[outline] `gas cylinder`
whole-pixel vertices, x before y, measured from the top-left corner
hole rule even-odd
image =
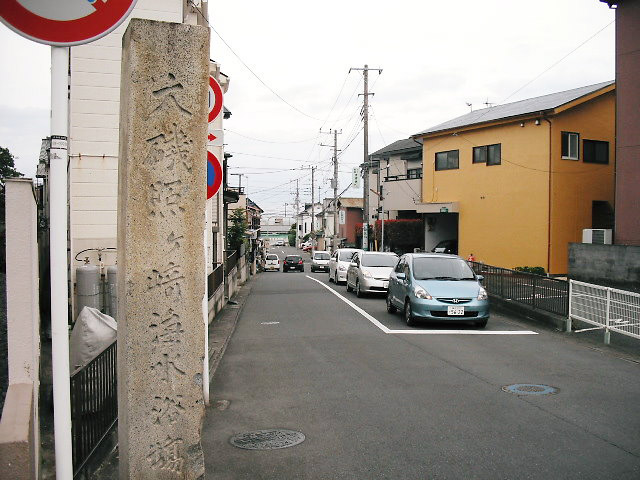
[[[107,312],[105,312],[117,321],[117,265],[111,265],[106,268],[105,300]]]
[[[86,263],[76,268],[76,296],[77,314],[79,314],[85,306],[100,309],[101,305],[100,286],[101,280],[100,267]]]

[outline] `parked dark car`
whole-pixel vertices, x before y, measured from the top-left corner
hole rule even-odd
[[[300,272],[304,272],[304,265],[302,257],[298,255],[290,255],[286,256],[283,262],[283,273],[292,270],[299,270]]]
[[[436,253],[440,253],[458,255],[458,240],[443,240],[438,243],[430,252]]]

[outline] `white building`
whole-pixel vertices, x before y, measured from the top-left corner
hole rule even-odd
[[[136,6],[127,20],[110,34],[89,44],[72,47],[70,51],[69,160],[69,188],[71,281],[75,284],[75,269],[84,257],[97,264],[98,259],[95,249],[114,249],[117,245],[117,214],[120,88],[122,37],[131,18],[142,18],[170,22],[207,25],[206,19],[186,0],[138,0]],[[207,273],[212,272],[213,261],[222,259],[224,243],[222,239],[223,212],[222,191],[208,202],[207,226],[208,246],[208,258]],[[219,72],[219,65],[212,62],[211,72],[221,85],[224,93],[228,87],[228,78]],[[105,250],[101,259],[104,265],[114,265],[116,258],[115,250]],[[208,10],[207,1],[196,2],[205,14]],[[213,128],[222,130],[222,113]],[[223,153],[218,160],[223,161]],[[206,188],[203,184],[203,195]]]

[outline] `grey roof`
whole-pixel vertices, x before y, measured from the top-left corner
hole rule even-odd
[[[412,138],[408,138],[395,141],[391,144],[384,147],[371,154],[371,157],[380,157],[388,155],[394,153],[410,151],[414,150],[421,151],[422,147],[421,143],[417,141]]]
[[[437,125],[420,132],[414,135],[420,135],[432,133],[503,119],[529,114],[548,111],[609,86],[615,83],[614,81],[610,81],[592,85],[523,100],[520,101],[473,111],[469,113]]]

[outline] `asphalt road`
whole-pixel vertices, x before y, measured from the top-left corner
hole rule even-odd
[[[211,386],[212,407],[208,409],[203,431],[207,478],[233,479],[640,479],[640,362],[591,348],[577,337],[547,330],[515,318],[493,314],[485,331],[468,326],[426,325],[408,328],[399,314],[387,314],[382,297],[359,298],[328,281],[328,274],[310,273],[307,263],[304,273],[263,273],[256,277],[234,333]],[[234,434],[276,428],[300,431],[307,437],[303,443],[289,448],[262,451],[240,449],[229,443]],[[517,395],[503,391],[502,386],[513,384],[545,384],[559,389],[552,395]]]

